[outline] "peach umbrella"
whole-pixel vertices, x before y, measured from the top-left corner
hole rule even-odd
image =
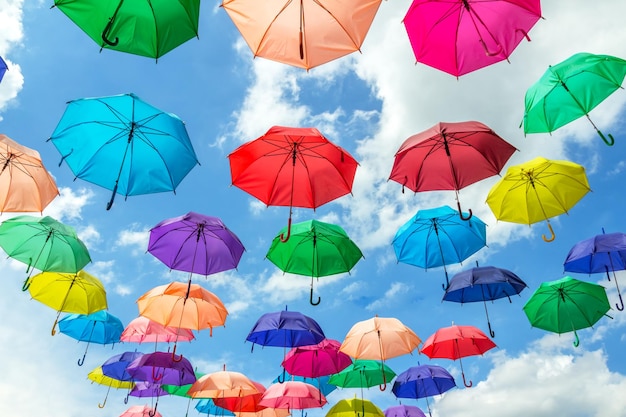
[[[272,408],[265,408],[261,410],[256,412],[246,412],[234,413],[238,417],[286,417],[291,415],[290,411],[286,409]]]
[[[259,389],[255,383],[242,373],[225,370],[207,374],[197,379],[188,390],[188,394],[193,398],[219,398],[242,397],[259,393]]]

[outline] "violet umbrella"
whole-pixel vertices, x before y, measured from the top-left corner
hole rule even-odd
[[[393,394],[398,398],[425,398],[427,403],[429,414],[432,415],[431,412],[428,397],[440,395],[449,390],[456,387],[455,381],[451,374],[443,367],[435,365],[421,365],[412,367],[396,376],[392,389]]]
[[[197,380],[192,365],[186,358],[182,357],[178,360],[174,360],[171,353],[167,352],[156,352],[145,354],[131,362],[126,369],[133,379],[137,381],[143,381],[155,383],[180,386],[193,383]]]
[[[388,408],[384,410],[385,417],[425,417],[425,415],[419,407],[406,405],[400,405],[398,406],[393,406]]]

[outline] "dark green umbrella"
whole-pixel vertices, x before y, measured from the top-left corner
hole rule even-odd
[[[194,37],[198,37],[198,27],[200,0],[153,0],[149,1],[123,0],[55,0],[54,4],[101,47],[156,59]]]
[[[381,386],[386,385],[387,381],[391,381],[396,375],[394,371],[381,361],[357,359],[350,365],[338,373],[330,376],[328,383],[343,388],[367,388],[378,385]]]
[[[284,243],[279,236],[287,231],[284,227],[280,234],[274,238],[266,257],[268,259],[284,272],[311,277],[311,290],[310,301],[313,306],[320,303],[319,296],[317,302],[313,302],[313,278],[329,276],[350,271],[363,256],[361,251],[340,226],[314,220],[310,220],[291,225],[291,237]]]
[[[560,334],[573,331],[575,336],[574,346],[579,346],[579,340],[576,330],[592,327],[603,316],[611,317],[606,314],[610,307],[605,288],[600,285],[579,280],[566,276],[558,280],[542,283],[527,302],[523,308],[532,326]]]

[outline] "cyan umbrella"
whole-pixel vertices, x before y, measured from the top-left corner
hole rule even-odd
[[[450,287],[446,265],[460,263],[486,245],[486,226],[484,222],[475,216],[464,215],[459,218],[459,213],[447,205],[436,208],[421,210],[398,230],[392,242],[398,261],[426,269],[440,266],[444,267],[446,282],[444,289]],[[464,221],[461,217],[470,218]]]
[[[221,407],[216,406],[212,398],[203,398],[195,405],[195,409],[200,413],[209,415],[213,415],[221,417],[235,416],[236,414]]]
[[[106,210],[111,208],[116,193],[128,196],[174,191],[181,181],[198,162],[184,123],[178,116],[163,111],[147,103],[132,93],[106,97],[84,98],[70,101],[54,132],[48,140],[52,142],[76,177],[113,191]]]

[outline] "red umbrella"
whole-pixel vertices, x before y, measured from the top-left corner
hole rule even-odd
[[[258,404],[271,408],[290,409],[288,410],[321,407],[327,403],[326,399],[319,389],[310,384],[299,381],[285,381],[287,382],[271,384],[264,393]]]
[[[428,129],[408,138],[396,152],[394,164],[389,179],[395,181],[406,187],[416,192],[442,190],[454,190],[460,217],[468,221],[472,213],[470,208],[468,218],[463,217],[458,196],[459,190],[488,177],[498,175],[516,149],[484,124],[474,121],[449,123],[441,122]]]
[[[266,389],[263,385],[255,381],[251,381],[253,385],[257,388],[258,392],[235,397],[219,397],[213,398],[213,402],[217,406],[236,413],[247,412],[256,413],[268,407],[258,404],[261,398]]]
[[[282,365],[287,372],[292,375],[312,378],[334,374],[339,372],[352,364],[352,360],[349,355],[339,351],[341,345],[338,341],[330,339],[325,339],[316,345],[302,346],[293,348],[288,352],[283,361]]]
[[[439,329],[425,341],[421,351],[430,358],[443,358],[455,360],[458,358],[461,366],[463,380],[466,387],[472,387],[472,381],[467,383],[464,375],[461,358],[469,356],[480,355],[489,350],[496,347],[495,343],[480,330],[473,326],[464,326],[452,325],[452,326]]]
[[[315,128],[298,128],[273,126],[263,136],[242,145],[229,155],[232,184],[255,197],[269,206],[290,206],[287,236],[281,235],[283,241],[289,240],[292,211],[293,207],[310,208],[314,209],[333,200],[350,193],[358,163],[348,152],[331,142]]]

